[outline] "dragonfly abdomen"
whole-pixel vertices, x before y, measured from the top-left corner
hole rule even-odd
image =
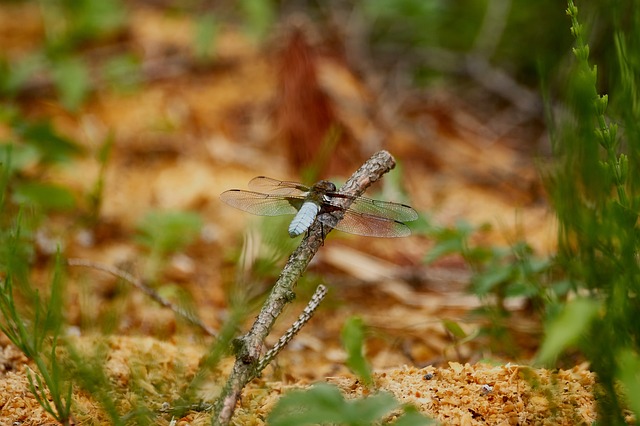
[[[301,234],[307,230],[311,225],[315,219],[320,209],[320,207],[315,203],[310,201],[306,201],[302,206],[290,224],[288,230],[289,234],[292,238],[297,236]]]

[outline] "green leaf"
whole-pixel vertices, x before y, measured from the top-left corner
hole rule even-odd
[[[5,164],[9,164],[9,168],[5,169],[11,176],[17,171],[25,170],[38,162],[40,158],[40,155],[37,148],[33,146],[22,144],[17,144],[7,143],[5,144],[0,144],[0,158],[3,163],[2,166],[4,170]],[[11,161],[7,163],[6,159],[10,153]]]
[[[28,182],[15,185],[13,197],[14,201],[19,204],[32,204],[40,207],[45,210],[64,211],[68,211],[74,209],[76,205],[75,197],[71,191],[64,187],[56,185],[37,182]]]
[[[404,407],[404,414],[398,418],[394,423],[393,421],[393,426],[426,426],[438,424],[435,420],[426,417],[417,410],[414,406],[409,405]]]
[[[123,26],[126,21],[126,10],[120,0],[105,0],[101,1],[87,0],[77,0],[69,2],[67,8],[68,18],[72,26],[71,31],[74,37],[84,40],[96,38],[113,33]]]
[[[383,416],[398,408],[399,404],[390,393],[378,393],[368,397],[351,401],[346,400],[340,391],[334,386],[324,383],[320,383],[307,390],[297,390],[289,392],[281,398],[269,415],[267,423],[271,426],[297,426],[327,423],[354,426],[368,426],[381,420]]]
[[[618,368],[617,377],[623,385],[629,406],[635,414],[637,419],[640,415],[640,358],[637,352],[630,349],[625,349],[618,354]]]
[[[15,96],[26,82],[37,72],[43,68],[44,62],[42,55],[39,52],[34,54],[29,54],[23,57],[10,62],[4,58],[0,58],[0,93],[10,96]]]
[[[242,10],[246,21],[245,27],[247,32],[253,37],[258,40],[263,39],[267,34],[270,28],[272,27],[275,20],[275,14],[276,10],[275,5],[271,0],[242,0],[241,3]]]
[[[471,254],[474,258],[477,254],[469,253],[468,244],[468,239],[476,229],[473,225],[463,221],[459,221],[453,228],[441,228],[433,227],[425,233],[436,240],[436,244],[425,257],[424,262],[430,263],[446,255],[457,253],[466,257]]]
[[[65,261],[62,257],[59,250],[56,255],[55,267],[52,278],[49,299],[46,305],[46,315],[40,328],[46,333],[55,337],[59,336],[64,321],[65,289],[65,282],[63,274],[63,265]]]
[[[14,131],[19,135],[25,144],[34,147],[39,151],[40,159],[43,163],[58,163],[67,161],[83,152],[81,147],[71,140],[57,133],[49,121],[30,122],[23,120],[16,120],[13,124]]]
[[[463,339],[467,337],[467,335],[457,322],[451,320],[443,319],[442,323],[446,330],[448,330],[452,335],[458,339]]]
[[[357,425],[370,425],[379,420],[393,410],[397,409],[400,404],[395,399],[392,394],[385,392],[380,392],[368,397],[347,402],[347,414],[348,424]]]
[[[289,392],[280,399],[269,415],[268,420],[268,424],[272,426],[292,426],[312,424],[317,423],[334,422],[339,423],[343,417],[341,413],[344,410],[346,402],[338,389],[334,386],[326,384],[318,384],[307,390],[297,390]]]
[[[600,308],[600,304],[594,300],[583,298],[579,298],[569,302],[559,316],[546,326],[546,335],[539,352],[537,356],[537,363],[542,364],[551,364],[563,350],[577,342],[581,336],[586,334],[592,322],[596,317]]]
[[[507,280],[512,277],[512,272],[511,265],[505,265],[497,264],[478,275],[473,278],[473,285],[474,293],[479,296],[483,296],[488,294],[497,286],[508,281]]]
[[[428,264],[433,262],[444,256],[455,253],[461,253],[463,249],[463,243],[461,239],[457,238],[453,238],[446,240],[437,242],[435,246],[431,248],[425,257],[424,262]]]
[[[211,14],[205,14],[197,18],[196,23],[196,27],[194,41],[195,55],[201,60],[209,60],[215,53],[215,48],[218,36],[219,29],[219,25],[216,18]]]
[[[357,317],[349,317],[342,328],[341,336],[343,345],[347,353],[347,359],[346,364],[363,382],[367,386],[371,386],[373,383],[371,368],[364,356],[365,327],[361,318]]]
[[[91,84],[89,74],[86,66],[82,60],[77,58],[68,58],[55,61],[52,68],[54,81],[56,87],[62,104],[69,110],[74,111],[78,109],[84,101],[88,95]]]

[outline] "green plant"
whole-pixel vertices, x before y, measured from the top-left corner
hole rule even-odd
[[[59,252],[55,259],[51,283],[34,283],[31,276],[34,257],[33,225],[30,215],[34,202],[27,199],[22,202],[14,196],[10,196],[21,170],[13,165],[12,146],[8,146],[4,152],[0,177],[0,298],[0,329],[33,363],[35,367],[26,370],[29,387],[37,402],[54,418],[62,424],[72,424],[73,390],[84,389],[104,410],[112,424],[147,424],[160,413],[151,409],[151,405],[144,397],[145,388],[138,386],[139,381],[135,377],[129,382],[130,389],[124,391],[114,386],[106,369],[107,345],[97,340],[91,349],[80,350],[74,346],[74,339],[64,335],[65,287],[63,272],[64,260]],[[222,353],[227,350],[229,338],[224,337],[237,328],[237,322],[231,322],[223,328],[223,335],[212,345],[211,352],[201,367],[209,373]],[[190,239],[183,236],[172,238],[163,234],[159,236],[160,244],[173,244],[173,248],[179,248]]]
[[[21,210],[15,213],[5,201],[12,174],[12,156],[11,148],[7,148],[2,163],[2,174],[0,180],[0,265],[0,330],[35,364],[37,371],[26,368],[30,390],[40,405],[59,422],[66,425],[71,423],[72,385],[64,378],[64,368],[57,355],[62,327],[64,321],[63,310],[65,289],[62,273],[62,259],[59,252],[56,257],[48,298],[43,298],[38,287],[31,282],[29,265],[33,252],[29,229],[24,230]]]
[[[41,52],[33,52],[19,59],[11,61],[3,56],[0,56],[0,96],[10,98],[14,98],[26,84],[32,76],[38,72],[44,67],[45,59]]]
[[[276,8],[275,2],[271,0],[243,0],[239,3],[242,12],[245,28],[247,32],[257,40],[263,40],[272,26],[275,20]]]
[[[100,168],[98,176],[92,190],[87,194],[88,214],[88,222],[91,224],[95,224],[98,222],[103,201],[104,185],[105,177],[114,141],[113,135],[109,135],[104,141],[97,154],[97,159],[100,165]]]
[[[397,425],[426,425],[433,424],[432,420],[426,418],[409,405],[402,405],[390,394],[386,392],[376,392],[370,396],[352,400],[345,399],[339,389],[335,386],[323,383],[319,383],[308,389],[291,391],[281,398],[269,415],[268,423],[273,426],[324,424],[336,424],[353,426],[385,423],[384,418],[392,413],[402,412],[392,424]],[[342,330],[341,336],[343,345],[347,353],[347,365],[359,378],[365,387],[372,389],[375,385],[371,368],[364,355],[364,345],[366,328],[361,318],[353,317],[347,320]]]
[[[570,43],[570,38],[563,31],[564,16],[554,0],[544,0],[533,2],[522,0],[504,2],[489,0],[472,0],[461,2],[438,0],[423,1],[419,0],[381,0],[373,2],[363,2],[355,8],[363,16],[364,26],[373,53],[381,66],[397,67],[397,62],[401,60],[404,69],[409,70],[418,84],[427,84],[444,80],[457,80],[466,88],[470,83],[469,76],[482,86],[482,78],[491,79],[487,74],[476,76],[473,69],[479,59],[508,72],[510,77],[529,85],[536,85],[539,68],[550,69],[558,65]],[[532,22],[544,22],[546,25],[531,25]]]
[[[83,389],[101,406],[113,425],[150,424],[154,418],[163,415],[163,411],[156,408],[160,403],[149,401],[145,396],[150,384],[141,385],[142,381],[134,376],[129,380],[127,390],[115,386],[106,368],[109,347],[97,338],[90,348],[77,349],[72,338],[63,336],[65,300],[64,281],[62,273],[62,257],[58,255],[48,297],[44,299],[29,279],[29,267],[32,241],[21,234],[17,226],[2,234],[2,254],[0,262],[3,279],[0,283],[0,329],[35,365],[35,371],[27,369],[29,387],[39,404],[60,423],[67,425],[72,423],[72,390]],[[229,351],[231,340],[242,318],[243,310],[233,309],[232,315],[222,328],[193,378],[176,378],[175,386],[185,388],[170,413],[182,413],[197,406],[194,400],[195,391],[216,366],[222,356]]]
[[[89,44],[106,40],[121,30],[125,22],[125,10],[121,0],[108,0],[97,2],[90,0],[58,0],[46,1],[36,0],[44,28],[41,46],[11,62],[0,53],[0,96],[15,97],[22,89],[27,88],[34,76],[45,75],[58,94],[60,102],[70,111],[75,111],[84,103],[94,85],[87,59],[79,52]]]
[[[75,55],[68,54],[53,58],[50,62],[51,73],[54,85],[58,93],[59,100],[63,106],[72,111],[76,111],[84,102],[88,96],[92,84],[90,79],[88,67],[83,58]]]
[[[93,344],[90,352],[86,350],[81,352],[69,341],[65,348],[66,352],[64,360],[65,366],[68,372],[68,377],[78,387],[84,390],[101,406],[113,425],[118,426],[123,426],[126,424],[122,417],[122,410],[119,406],[118,401],[118,397],[122,397],[121,393],[115,387],[107,374],[105,366],[108,358],[108,349],[105,342],[98,341]]]
[[[123,3],[119,0],[107,0],[100,2],[96,2],[89,0],[62,0],[44,1],[38,0],[46,32],[48,48],[54,51],[69,51],[85,43],[109,37],[121,29],[125,21],[126,13]]]
[[[551,134],[556,165],[546,174],[546,185],[559,221],[557,265],[564,270],[573,290],[580,295],[548,319],[547,334],[538,360],[548,362],[568,347],[578,347],[586,355],[598,377],[599,421],[605,424],[623,424],[622,405],[616,384],[618,379],[625,385],[628,398],[638,398],[629,391],[639,388],[637,373],[629,370],[638,362],[640,330],[636,315],[640,310],[640,265],[637,260],[640,243],[637,220],[640,209],[640,111],[638,107],[640,66],[640,6],[636,2],[613,4],[608,11],[614,31],[616,64],[604,62],[603,66],[614,101],[610,103],[607,95],[598,95],[598,69],[590,64],[590,49],[586,42],[587,30],[578,18],[578,8],[569,0],[567,12],[571,20],[571,32],[575,38],[574,57],[563,96],[567,114],[563,116],[550,116]],[[615,121],[619,122],[624,132],[619,132]],[[574,324],[567,330],[562,329],[569,324]],[[629,406],[637,409],[636,401]]]
[[[66,425],[71,421],[72,386],[64,377],[64,368],[59,361],[56,353],[63,320],[62,308],[64,291],[60,256],[57,257],[48,301],[43,301],[38,291],[31,283],[24,267],[29,250],[20,234],[20,226],[18,222],[9,232],[2,235],[2,244],[4,248],[1,259],[3,280],[0,284],[0,311],[2,315],[1,330],[25,355],[35,363],[37,372],[27,369],[27,375],[30,389],[40,405],[59,422]],[[16,301],[20,297],[28,299],[27,306],[34,310],[30,313],[26,308],[18,308]],[[15,290],[16,284],[20,289],[20,295]]]
[[[196,57],[202,62],[206,62],[212,59],[215,55],[215,51],[217,39],[220,28],[219,29],[220,24],[214,15],[209,13],[206,13],[196,19],[196,28],[194,36],[194,48]]]
[[[355,317],[350,317],[345,323],[342,329],[341,337],[343,346],[347,353],[347,359],[346,364],[360,379],[366,387],[374,387],[373,377],[371,368],[364,355],[365,329],[364,323],[361,318]]]
[[[41,176],[52,166],[67,164],[72,160],[83,154],[83,149],[75,142],[57,132],[48,121],[32,121],[25,118],[16,110],[7,110],[3,120],[8,125],[9,139],[5,141],[0,141],[0,156],[4,163],[3,171],[6,175],[6,193],[4,194],[13,205],[27,205],[36,207],[45,213],[49,211],[71,211],[76,205],[75,195],[67,188],[54,183],[46,182]]]
[[[35,314],[32,324],[28,323],[24,320],[25,316],[16,309],[11,276],[6,278],[0,293],[0,307],[5,323],[0,328],[19,349],[36,364],[37,372],[27,369],[27,375],[30,390],[40,405],[57,420],[64,424],[70,424],[71,419],[72,385],[64,378],[64,368],[59,361],[56,353],[62,320],[54,317],[61,315],[61,298],[60,279],[58,275],[54,277],[49,302],[43,307],[39,298],[35,299]]]
[[[554,266],[550,259],[536,257],[527,242],[518,241],[507,247],[489,246],[482,242],[476,243],[490,229],[488,225],[475,227],[465,222],[460,222],[451,227],[439,227],[424,222],[419,229],[435,241],[435,245],[425,256],[424,261],[429,264],[445,256],[460,255],[469,267],[472,273],[468,290],[480,298],[484,305],[474,313],[490,321],[488,325],[483,327],[481,334],[489,337],[492,348],[496,351],[505,352],[512,356],[518,356],[519,348],[515,346],[509,329],[510,312],[506,305],[509,299],[520,297],[527,298],[537,314],[541,315],[562,301],[568,290],[568,286],[552,274]],[[478,336],[474,335],[467,336],[453,322],[445,322],[445,326],[456,339],[468,340]]]
[[[291,426],[321,424],[333,424],[349,426],[368,426],[373,424],[384,423],[384,417],[400,409],[403,412],[396,421],[389,424],[400,425],[430,425],[435,423],[431,420],[426,418],[410,408],[399,404],[390,393],[377,393],[367,397],[353,400],[346,400],[339,389],[331,385],[322,383],[305,390],[297,390],[289,392],[280,399],[269,415],[268,424],[272,426]]]

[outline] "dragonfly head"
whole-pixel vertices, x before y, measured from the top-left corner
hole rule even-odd
[[[327,192],[336,191],[336,186],[332,182],[324,180],[321,180],[312,186],[312,190],[322,191],[323,192]]]

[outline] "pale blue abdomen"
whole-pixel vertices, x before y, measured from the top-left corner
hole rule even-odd
[[[290,224],[288,231],[290,236],[293,237],[300,235],[304,232],[310,227],[319,211],[320,207],[316,204],[307,200],[302,206]]]

